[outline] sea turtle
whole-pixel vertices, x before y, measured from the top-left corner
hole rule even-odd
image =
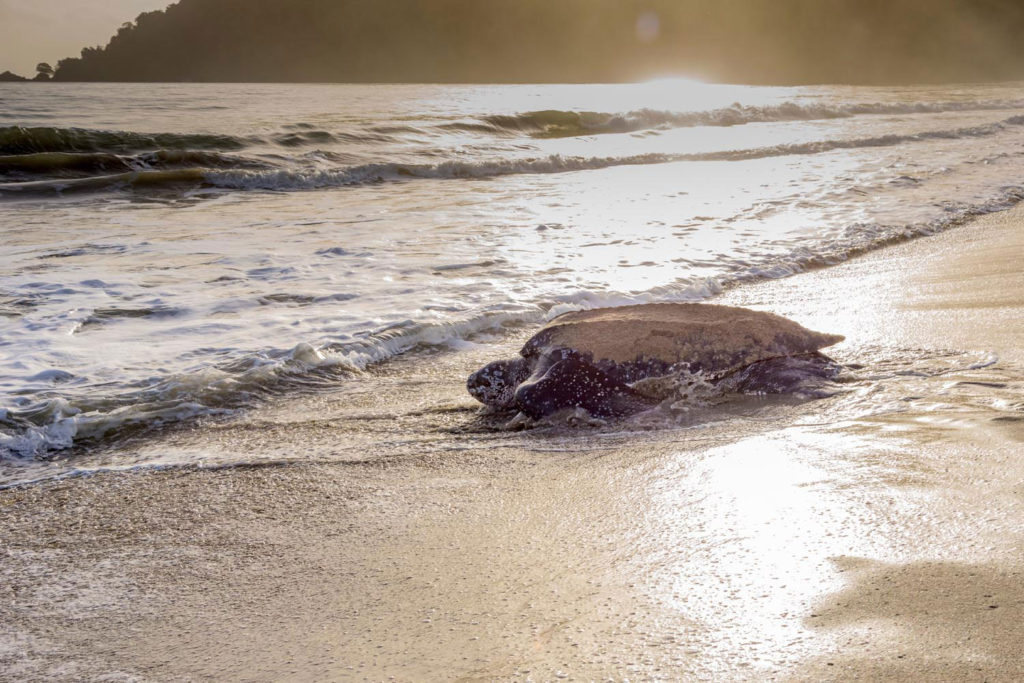
[[[843,341],[843,336],[813,332],[792,321],[770,313],[709,304],[664,303],[572,312],[555,318],[528,341],[521,351],[521,358],[492,363],[472,374],[466,383],[470,395],[496,410],[517,410],[536,420],[564,409],[582,408],[595,417],[626,416],[650,409],[669,397],[673,378],[700,376],[702,382],[740,392],[781,393],[797,390],[807,379],[833,377],[838,367],[818,350]]]

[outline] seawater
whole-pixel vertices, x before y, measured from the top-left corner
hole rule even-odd
[[[44,461],[69,448],[102,445],[140,430],[257,407],[266,397],[360,381],[361,370],[417,348],[482,343],[505,326],[535,324],[571,309],[641,302],[702,300],[737,282],[784,276],[897,241],[945,229],[975,215],[1005,208],[1024,198],[1024,84],[886,89],[843,87],[766,88],[665,81],[642,84],[557,86],[0,84],[0,462]]]

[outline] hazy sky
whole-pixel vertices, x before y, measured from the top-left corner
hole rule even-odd
[[[84,46],[105,45],[119,26],[142,12],[166,7],[173,0],[0,0],[0,72],[8,69],[25,76],[34,76],[36,64],[42,61],[48,62],[55,66],[58,59],[77,55]]]

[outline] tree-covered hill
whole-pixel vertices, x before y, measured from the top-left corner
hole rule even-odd
[[[60,61],[54,79],[63,81],[516,82],[616,81],[688,73],[710,79],[755,83],[849,82],[854,83],[937,82],[1017,79],[1024,76],[1024,4],[1018,0],[182,0],[164,10],[146,13],[123,25],[106,47],[86,48],[80,57]]]

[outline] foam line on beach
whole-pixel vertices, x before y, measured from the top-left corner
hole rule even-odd
[[[685,279],[642,292],[573,292],[513,310],[484,311],[461,321],[435,324],[404,321],[369,333],[361,339],[315,344],[303,343],[289,350],[266,350],[223,366],[164,379],[154,386],[98,397],[75,404],[57,398],[25,409],[0,412],[0,458],[19,459],[34,458],[77,445],[193,420],[199,416],[221,415],[256,405],[263,399],[283,393],[332,387],[340,380],[356,376],[366,368],[419,348],[454,346],[478,333],[503,329],[507,325],[534,324],[568,311],[667,301],[691,302],[706,300],[738,284],[780,278],[836,264],[878,248],[940,232],[981,215],[1007,209],[1024,200],[1024,186],[1007,188],[991,200],[951,211],[937,221],[912,225],[853,225],[833,239],[823,241],[813,249],[802,248],[766,262],[735,269],[719,277],[694,281]]]
[[[410,320],[370,332],[362,339],[316,344],[302,343],[289,350],[267,349],[222,365],[164,378],[154,385],[71,401],[60,397],[15,410],[0,410],[0,460],[26,460],[87,443],[121,438],[127,435],[186,422],[204,416],[227,415],[278,394],[333,388],[340,381],[357,376],[368,366],[380,363],[419,347],[442,347],[455,344],[482,332],[498,330],[505,325],[541,321],[544,312],[538,307],[521,307],[514,310],[485,312],[466,320],[447,323],[419,323]]]

